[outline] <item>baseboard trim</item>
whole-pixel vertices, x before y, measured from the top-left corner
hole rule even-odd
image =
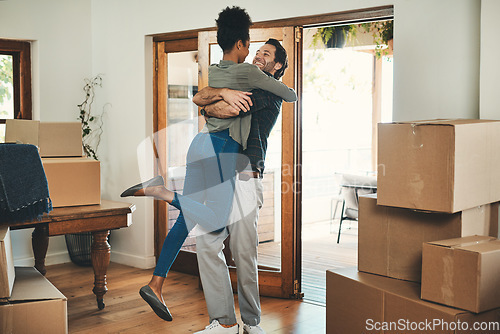
[[[130,266],[137,268],[144,269],[148,269],[156,267],[156,260],[154,256],[146,257],[135,256],[135,255],[112,251],[111,254],[111,261],[117,263]]]
[[[148,269],[156,267],[156,260],[154,256],[148,257],[141,257],[129,254],[113,251],[111,253],[111,261],[117,263],[134,267],[142,269]],[[45,262],[46,266],[72,262],[67,252],[60,252],[56,253],[47,254]],[[14,265],[22,267],[30,267],[34,266],[34,261],[33,257],[27,257],[23,258],[14,259]]]

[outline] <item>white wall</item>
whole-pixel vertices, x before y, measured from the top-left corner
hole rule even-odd
[[[19,2],[7,1],[10,16],[14,25],[10,34],[18,33],[17,37],[39,39],[58,45],[59,51],[69,52],[63,42],[71,43],[76,50],[74,57],[64,58],[64,64],[71,64],[65,69],[58,69],[63,60],[51,59],[58,54],[54,50],[43,49],[44,61],[37,68],[43,78],[51,71],[59,79],[47,85],[43,92],[45,104],[57,103],[49,97],[63,91],[77,100],[80,79],[91,73],[104,73],[104,85],[97,102],[111,104],[107,111],[101,154],[104,199],[120,200],[119,195],[126,187],[152,175],[152,157],[148,154],[137,155],[137,147],[152,133],[152,42],[149,34],[187,30],[214,26],[217,13],[228,4],[224,1],[204,1],[178,2],[154,0],[143,2],[128,0],[92,0],[89,14],[88,1],[60,1],[52,1],[35,11],[22,12]],[[395,9],[394,78],[394,120],[459,117],[476,118],[479,113],[479,50],[480,0],[351,0],[321,0],[302,1],[284,6],[278,2],[257,0],[250,2],[238,1],[234,3],[246,8],[255,22],[267,20],[350,10],[392,4]],[[112,243],[112,260],[140,267],[154,266],[153,247],[153,202],[147,199],[126,199],[137,205],[132,227],[114,232]],[[61,97],[67,108],[43,109],[41,118],[68,117],[64,110],[72,106],[67,95]],[[42,33],[49,30],[43,22],[52,20],[52,15],[65,22],[49,37]],[[31,30],[15,21],[22,17],[29,21]],[[146,164],[147,175],[141,175],[138,161]],[[82,35],[67,33],[73,29],[86,30]],[[37,7],[38,0],[21,1]],[[4,19],[0,23],[0,36],[4,35]],[[0,13],[4,12],[5,4],[0,3]],[[91,47],[87,30],[91,27]],[[86,9],[75,15],[80,6]],[[59,18],[58,13],[63,13],[65,20]],[[43,35],[30,36],[35,31]],[[72,35],[73,39],[67,39],[65,34]],[[49,5],[60,3],[56,8]],[[65,84],[61,77],[68,78]]]
[[[92,75],[92,66],[90,0],[74,0],[70,1],[52,0],[39,1],[18,0],[14,1],[0,1],[0,38],[16,39],[33,41],[32,57],[33,113],[35,119],[39,119],[43,121],[77,121],[78,113],[77,105],[83,101],[84,95],[82,90],[84,78]],[[30,235],[31,230],[19,230],[12,233],[16,265],[33,265]],[[49,264],[69,261],[63,237],[51,238],[46,263]]]
[[[484,119],[500,119],[500,95],[498,90],[500,77],[500,63],[498,55],[500,54],[500,46],[498,34],[498,16],[500,13],[500,1],[496,0],[481,0],[481,50],[480,91],[480,117]]]
[[[340,0],[299,2],[283,7],[279,2],[257,1],[242,4],[256,21],[325,13],[384,5],[394,3],[395,9],[395,84],[394,119],[398,120],[443,117],[477,117],[479,101],[479,41],[480,0],[474,0],[418,0],[382,1],[370,0],[344,1]],[[118,200],[118,195],[125,187],[138,181],[141,177],[137,164],[136,147],[146,137],[151,135],[152,114],[151,95],[152,60],[150,50],[143,50],[147,40],[144,35],[164,32],[179,31],[213,26],[217,14],[228,2],[214,1],[207,5],[200,1],[186,3],[177,1],[174,5],[161,1],[150,1],[148,7],[133,1],[101,1],[94,1],[92,10],[93,26],[94,71],[105,73],[108,87],[106,98],[113,104],[113,111],[107,124],[106,164],[114,173],[106,175],[105,195]],[[133,227],[115,232],[113,256],[120,253],[120,260],[134,264],[136,259],[144,257],[151,263],[153,252],[153,225],[152,202],[145,199],[131,199],[137,206]],[[463,37],[470,37],[472,45],[469,49],[463,47]],[[455,23],[451,32],[450,21]]]
[[[437,118],[479,118],[479,51],[480,23],[480,0],[438,1],[427,0],[419,1],[397,1],[395,7],[394,46],[394,121]]]
[[[500,62],[498,56],[500,53],[500,45],[498,37],[498,14],[500,14],[500,2],[497,0],[481,0],[481,46],[480,69],[480,118],[485,119],[500,119],[500,95],[498,91],[500,76]],[[500,227],[499,229],[499,239],[500,237]]]

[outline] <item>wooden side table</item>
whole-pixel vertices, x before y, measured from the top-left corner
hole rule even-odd
[[[79,206],[71,207],[55,208],[50,214],[43,216],[42,220],[36,221],[9,223],[11,230],[34,227],[35,228],[32,234],[32,244],[35,261],[35,268],[45,275],[46,271],[45,264],[45,259],[48,247],[49,237],[71,233],[92,232],[93,240],[91,251],[92,262],[95,278],[93,292],[96,296],[98,308],[102,310],[105,306],[103,300],[103,296],[107,292],[106,281],[106,275],[110,260],[110,246],[108,242],[108,236],[111,230],[130,226],[132,223],[131,217],[132,213],[135,209],[135,205],[126,203],[102,200],[100,205]]]

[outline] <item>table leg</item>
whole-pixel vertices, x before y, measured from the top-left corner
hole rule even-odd
[[[98,307],[101,311],[105,306],[103,302],[103,295],[107,292],[106,281],[106,275],[107,269],[109,265],[110,259],[110,246],[108,242],[108,236],[110,232],[109,230],[103,231],[93,232],[93,240],[91,252],[92,261],[94,272],[95,278],[93,291],[96,296]]]
[[[49,242],[48,231],[48,227],[44,224],[37,225],[32,233],[32,247],[34,255],[35,261],[35,267],[42,275],[46,275],[45,260]]]

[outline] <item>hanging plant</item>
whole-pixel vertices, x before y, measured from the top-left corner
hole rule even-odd
[[[85,97],[84,101],[78,105],[80,112],[79,118],[82,126],[82,135],[83,149],[86,156],[98,160],[97,151],[100,143],[102,132],[103,132],[102,127],[103,126],[102,119],[104,108],[100,115],[96,115],[92,114],[92,106],[95,96],[95,87],[102,87],[102,78],[100,74],[90,79],[86,78],[84,87]]]
[[[352,25],[345,25],[341,26],[330,26],[326,27],[318,28],[317,32],[313,35],[312,45],[317,46],[321,43],[328,48],[343,48],[348,40],[349,40],[354,32],[355,35],[354,26]]]
[[[331,26],[319,28],[313,36],[312,46],[317,46],[322,44],[328,48],[340,48],[344,47],[347,41],[356,43],[356,37],[358,33],[372,34],[375,45],[375,57],[380,58],[384,55],[388,55],[390,50],[392,50],[393,30],[393,20],[387,20],[385,21],[377,21],[358,24]]]
[[[385,55],[389,55],[389,50],[392,51],[393,31],[393,20],[388,20],[386,21],[378,21],[374,22],[364,23],[360,25],[364,30],[364,31],[373,35],[374,41],[376,45],[375,50],[375,54],[378,59]]]

